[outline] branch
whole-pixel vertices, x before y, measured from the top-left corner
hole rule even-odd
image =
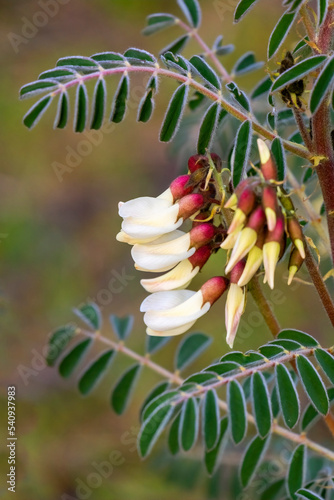
[[[146,66],[134,66],[130,65],[125,67],[119,67],[107,69],[102,68],[96,72],[84,75],[80,75],[80,77],[63,84],[56,90],[49,94],[53,97],[59,94],[65,90],[82,82],[115,74],[120,74],[132,72],[145,73],[165,76],[190,86],[213,101],[219,103],[226,111],[237,119],[242,122],[248,120],[252,121],[253,130],[266,139],[271,141],[280,136],[270,131],[255,121],[255,118],[237,108],[223,98],[221,92],[215,92],[206,87],[193,79],[191,75],[185,76],[169,70],[158,67]],[[285,149],[307,160],[312,161],[312,154],[303,146],[284,139],[281,139]]]
[[[76,333],[81,333],[88,337],[98,340],[106,345],[111,346],[114,350],[122,353],[137,361],[176,384],[182,385],[185,380],[180,377],[177,373],[174,373],[162,367],[156,363],[150,360],[148,356],[142,356],[127,347],[121,342],[117,342],[105,337],[100,334],[93,333],[79,328]],[[272,432],[286,439],[299,444],[303,444],[314,451],[332,461],[334,461],[334,452],[309,439],[303,434],[299,435],[280,426],[275,421],[272,426]],[[228,412],[228,406],[226,402],[220,399],[219,402],[219,407],[224,411]],[[253,416],[247,412],[246,414],[248,422],[255,425],[255,420]],[[293,357],[296,354],[291,354],[283,357],[288,361],[289,356]],[[308,351],[312,351],[312,349],[305,349],[303,352],[304,356]],[[268,363],[275,365],[277,361]],[[269,367],[267,363],[264,365],[267,369]],[[246,372],[240,372],[239,376]],[[203,388],[203,390],[208,390],[208,388]]]
[[[281,329],[278,321],[275,315],[270,306],[268,301],[263,293],[262,289],[256,276],[254,276],[249,285],[249,289],[264,319],[274,338],[277,336]]]

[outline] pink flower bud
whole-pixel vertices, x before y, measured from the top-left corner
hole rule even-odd
[[[226,277],[217,276],[219,277],[214,277],[210,279],[202,285],[201,290],[203,298],[203,304],[208,302],[212,305],[218,300],[227,289],[229,285],[229,281]]]
[[[211,247],[207,245],[206,245],[197,249],[195,253],[188,259],[191,264],[194,268],[199,267],[201,270],[202,268],[208,260],[210,258],[212,251]]]
[[[230,273],[230,282],[233,283],[238,283],[239,280],[242,275],[245,268],[246,263],[245,259],[242,259],[233,267]]]
[[[281,243],[282,240],[284,235],[285,227],[285,220],[283,215],[282,212],[278,215],[276,222],[276,224],[273,230],[268,232],[265,238],[265,243],[274,242],[272,241],[276,242]]]
[[[265,223],[266,218],[265,217],[265,213],[262,207],[263,206],[258,206],[252,213],[249,218],[248,223],[247,221],[246,227],[250,228],[258,232],[261,230]]]
[[[273,231],[276,224],[276,214],[278,206],[277,201],[277,197],[275,188],[271,186],[265,186],[263,190],[262,197],[262,204],[265,211],[267,222],[268,227],[269,231]]]
[[[294,244],[299,251],[302,258],[304,259],[305,257],[305,251],[303,243],[303,235],[301,227],[298,221],[295,217],[288,218],[287,225],[288,232]]]
[[[195,172],[195,171],[208,165],[208,160],[206,156],[201,154],[197,154],[192,156],[188,159],[188,168],[191,173]]]
[[[260,139],[257,140],[261,164],[261,170],[263,175],[266,180],[277,180],[277,169],[274,161],[271,156],[270,152],[266,144]]]
[[[187,186],[187,184],[190,178],[190,175],[184,175],[177,177],[170,185],[170,190],[172,194],[174,201],[175,201],[185,196],[193,191],[193,187],[191,186]]]
[[[237,206],[246,216],[250,214],[253,209],[255,204],[256,198],[254,191],[249,187],[248,187],[244,189],[240,195]]]
[[[216,232],[215,225],[208,223],[203,223],[191,229],[190,233],[190,245],[193,247],[198,248],[210,242],[213,238]]]
[[[178,203],[179,207],[179,211],[178,216],[186,219],[197,212],[202,207],[204,202],[204,198],[202,194],[188,194],[180,199]]]

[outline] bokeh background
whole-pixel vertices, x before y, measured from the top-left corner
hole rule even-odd
[[[169,97],[176,85],[172,82],[162,82],[153,119],[146,125],[135,123],[136,109],[143,84],[142,78],[134,78],[128,117],[110,132],[103,134],[88,154],[82,155],[82,141],[90,137],[75,134],[70,127],[63,131],[52,131],[54,107],[31,132],[22,125],[22,117],[32,102],[18,102],[18,88],[53,66],[59,57],[76,54],[87,55],[106,50],[122,51],[134,45],[156,53],[182,32],[176,27],[145,39],[141,34],[146,15],[159,11],[179,14],[176,2],[164,0],[96,0],[92,2],[81,0],[55,1],[59,11],[43,26],[31,31],[27,27],[41,10],[42,0],[14,0],[0,3],[1,69],[0,98],[1,106],[0,238],[1,406],[1,418],[6,417],[6,385],[17,385],[17,406],[18,466],[17,499],[40,499],[76,498],[76,487],[95,471],[93,463],[108,460],[110,453],[119,452],[122,462],[98,487],[87,489],[77,498],[118,499],[226,498],[227,484],[234,484],[234,498],[239,498],[234,465],[240,461],[240,450],[234,450],[216,481],[209,482],[198,463],[199,450],[184,459],[173,462],[161,444],[145,463],[139,459],[133,445],[138,426],[138,410],[147,392],[160,378],[146,371],[125,416],[117,417],[109,408],[109,392],[121,370],[132,362],[119,357],[105,380],[91,396],[83,398],[78,395],[76,374],[68,382],[61,379],[56,369],[43,367],[42,355],[49,333],[58,326],[74,319],[71,309],[87,300],[98,300],[99,292],[107,287],[113,272],[126,273],[129,282],[102,308],[106,320],[105,335],[113,335],[107,320],[109,314],[135,314],[135,326],[129,345],[140,352],[144,350],[145,332],[138,306],[145,295],[139,284],[139,274],[134,270],[128,247],[115,241],[120,224],[116,203],[138,196],[160,194],[177,174],[185,169],[187,156],[195,152],[197,123],[190,116],[187,127],[171,146],[159,143],[158,131]],[[263,2],[238,26],[231,24],[236,0],[206,1],[202,2],[204,21],[200,32],[210,45],[219,34],[224,34],[224,43],[236,43],[236,52],[225,57],[225,66],[230,69],[237,57],[249,49],[255,51],[259,60],[265,59],[268,36],[281,13],[280,1]],[[333,334],[311,286],[297,285],[290,290],[286,285],[286,261],[277,275],[276,293],[267,291],[283,327],[301,328],[325,341]],[[220,301],[208,316],[197,322],[196,330],[207,331],[214,339],[211,348],[192,369],[199,369],[227,350],[224,338],[224,302]],[[262,321],[253,321],[255,306],[249,298],[236,347],[241,350],[255,348],[269,339],[270,334]],[[170,369],[178,339],[174,339],[156,359]],[[248,91],[265,73],[265,67],[252,75],[240,78],[240,86]],[[55,163],[66,164],[66,156],[75,154],[76,164],[60,178],[55,171]],[[215,270],[221,263],[215,260],[194,283],[194,288]],[[1,478],[7,471],[7,450],[3,447],[1,453]],[[199,50],[192,41],[184,53],[189,56]],[[5,484],[1,484],[0,496],[6,498],[8,494]],[[110,95],[118,83],[110,78]],[[233,141],[233,130],[224,130],[229,140]],[[23,36],[28,33],[31,38],[15,39],[12,34]],[[297,39],[294,31],[290,42]],[[320,429],[326,439],[326,430]]]

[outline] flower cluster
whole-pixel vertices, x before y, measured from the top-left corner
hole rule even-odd
[[[222,168],[221,161],[217,154],[195,155],[188,160],[188,174],[180,176],[174,180],[166,191],[156,198],[142,197],[119,204],[119,214],[124,219],[116,240],[132,245],[131,253],[137,270],[165,274],[152,278],[142,279],[141,284],[150,295],[142,302],[141,308],[149,335],[164,336],[178,335],[188,330],[226,291],[225,322],[227,333],[227,343],[232,347],[246,300],[246,286],[263,264],[265,281],[270,287],[274,288],[274,274],[277,263],[284,253],[289,235],[293,245],[289,265],[289,285],[305,258],[302,229],[277,180],[276,166],[265,143],[258,140],[261,168],[257,175],[243,179],[233,192],[229,179]],[[220,249],[227,250],[225,272],[206,281],[197,292],[186,289],[194,277],[199,273],[210,257]]]

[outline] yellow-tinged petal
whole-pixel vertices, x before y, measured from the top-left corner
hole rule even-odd
[[[150,293],[180,289],[186,287],[198,272],[200,268],[198,266],[194,268],[193,267],[189,260],[185,260],[180,262],[177,266],[167,273],[152,279],[142,279],[140,282],[144,289]]]
[[[226,250],[231,249],[233,248],[237,240],[239,234],[243,228],[243,225],[241,225],[238,227],[231,233],[227,236],[220,246],[221,246],[221,248]]]
[[[241,316],[244,310],[245,302],[245,296],[244,289],[238,286],[237,284],[231,283],[228,292],[225,309],[225,322],[227,333],[226,341],[230,348],[232,348]]]
[[[288,283],[286,284],[290,285],[294,277],[298,270],[298,267],[296,265],[291,265],[293,266],[290,266],[289,270]]]
[[[270,153],[269,149],[265,143],[262,139],[257,139],[257,143],[260,157],[261,164],[265,164],[270,158]]]
[[[238,200],[237,196],[234,192],[225,204],[224,207],[224,208],[233,209],[236,207]]]
[[[276,223],[276,213],[273,209],[269,208],[265,208],[265,212],[267,224],[269,231],[273,231],[275,229]]]
[[[294,244],[298,250],[302,258],[305,259],[305,251],[303,241],[299,239],[295,239],[294,242]]]
[[[255,246],[250,250],[247,258],[245,267],[243,272],[238,282],[238,286],[245,286],[251,279],[255,274],[261,265],[263,260],[263,251],[259,247]]]
[[[263,247],[263,258],[265,271],[265,275],[268,283],[271,289],[275,288],[274,287],[274,279],[275,269],[279,258],[280,250],[280,243],[274,241],[270,241],[272,242],[265,243]]]
[[[235,244],[230,258],[225,270],[226,273],[229,273],[232,269],[252,248],[255,244],[257,240],[257,233],[254,229],[245,227],[239,234],[237,240]]]
[[[236,228],[244,223],[246,219],[246,215],[244,213],[241,209],[237,208],[234,215],[233,219],[228,229],[228,234],[231,234]]]

